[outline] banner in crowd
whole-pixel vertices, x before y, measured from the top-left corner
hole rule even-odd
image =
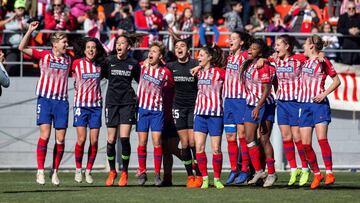
[[[334,67],[338,73],[341,83],[340,87],[328,96],[332,110],[333,109],[349,111],[360,111],[360,88],[359,90],[360,84],[360,66],[353,66],[337,63],[333,63]],[[332,80],[329,76],[326,81],[326,87],[330,87]]]

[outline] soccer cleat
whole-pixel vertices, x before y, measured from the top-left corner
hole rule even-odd
[[[315,189],[319,187],[322,180],[323,180],[324,176],[320,173],[321,174],[314,174],[313,180],[311,184],[311,189]]]
[[[105,185],[108,186],[112,186],[114,182],[114,180],[115,180],[117,176],[117,172],[115,170],[111,170],[109,173],[108,178],[106,180]]]
[[[334,184],[335,180],[334,174],[332,173],[327,173],[326,175],[325,184],[328,185]]]
[[[209,185],[209,182],[208,177],[203,177],[202,182],[201,189],[208,189]]]
[[[147,176],[146,172],[143,172],[137,171],[137,174],[136,175],[138,179],[138,183],[139,185],[143,185],[145,184],[147,180]]]
[[[193,186],[195,188],[200,188],[201,187],[203,183],[203,179],[202,176],[196,176],[194,181]]]
[[[155,175],[154,182],[155,186],[161,186],[162,185],[162,181],[160,175],[160,173],[156,173]]]
[[[253,178],[247,182],[249,183],[247,184],[256,184],[259,179],[265,178],[265,174],[262,170],[260,171],[259,171],[255,173]]]
[[[246,182],[249,178],[251,174],[250,171],[246,172],[242,172],[242,170],[237,177],[235,179],[234,183],[237,184],[242,184]]]
[[[235,171],[231,171],[226,182],[226,185],[229,185],[233,183],[236,178],[239,174],[239,173]]]
[[[268,177],[267,175],[264,185],[263,183],[263,187],[269,187],[274,186],[272,185],[276,182],[277,178],[277,175],[275,174],[268,174]]]
[[[38,171],[36,177],[36,182],[41,185],[44,185],[45,183],[45,178],[44,171]]]
[[[82,175],[82,170],[80,169],[76,169],[75,174],[74,180],[78,183],[81,183],[83,178]]]
[[[57,171],[53,171],[51,176],[51,180],[53,185],[58,186],[60,185],[60,181],[58,177]]]
[[[299,182],[299,186],[304,186],[308,181],[310,174],[309,170],[302,170]]]
[[[85,179],[88,184],[92,184],[94,181],[91,173],[87,171],[85,173]]]
[[[188,176],[187,179],[186,187],[189,188],[194,188],[195,176]]]
[[[295,171],[291,171],[290,174],[290,179],[288,183],[288,186],[290,186],[294,185],[297,179],[297,176],[301,174],[301,170],[297,169]]]
[[[214,186],[218,189],[223,189],[224,187],[224,186],[219,179],[215,179],[214,177]]]
[[[128,173],[124,171],[122,171],[121,174],[118,184],[120,187],[123,187],[127,185],[128,183]]]

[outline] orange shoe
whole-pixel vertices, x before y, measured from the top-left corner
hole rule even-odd
[[[187,178],[187,182],[186,187],[189,188],[193,188],[193,187],[195,180],[195,176],[188,176]]]
[[[118,184],[120,187],[123,187],[127,185],[128,183],[128,173],[124,171],[122,171],[121,174]]]
[[[325,184],[328,185],[334,184],[335,180],[334,174],[333,173],[330,173],[326,174]]]
[[[203,180],[202,176],[196,176],[194,181],[193,184],[193,188],[200,188],[202,185]]]
[[[106,180],[105,185],[108,186],[112,186],[114,182],[114,180],[115,180],[117,176],[117,172],[114,170],[115,171],[110,171],[107,179]]]
[[[321,173],[317,175],[314,175],[313,180],[311,184],[311,189],[315,189],[319,187],[320,184],[324,177]]]

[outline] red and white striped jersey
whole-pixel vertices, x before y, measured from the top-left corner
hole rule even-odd
[[[297,100],[298,93],[299,89],[299,83],[301,72],[301,67],[306,58],[304,55],[301,54],[291,55],[290,57],[283,60],[278,58],[274,60],[272,64],[276,67],[276,75],[278,84],[278,88],[276,93],[276,97],[278,100],[282,100],[287,101]]]
[[[74,84],[75,89],[74,104],[75,107],[102,107],[102,99],[100,83],[101,79],[101,67],[96,65],[92,62],[84,58],[82,59],[78,59],[74,61],[72,65],[73,77],[75,79]]]
[[[246,95],[246,102],[247,104],[252,106],[256,106],[260,99],[261,99],[264,89],[261,84],[267,83],[271,83],[274,77],[275,73],[275,69],[270,66],[266,64],[261,68],[260,69],[256,67],[256,62],[253,62],[247,69],[244,73],[245,86],[247,94]],[[271,104],[276,103],[270,90],[270,93],[266,100],[266,103]]]
[[[165,67],[160,67],[155,69],[144,65],[145,64],[141,63],[141,72],[140,79],[137,91],[138,99],[139,105],[138,103],[139,108],[155,111],[163,111],[163,100],[164,92],[166,88],[172,88],[174,85],[174,81],[172,77],[171,73],[169,69]]]
[[[227,60],[227,64],[225,78],[223,89],[223,97],[226,98],[240,98],[245,99],[246,97],[246,93],[243,80],[241,80],[240,73],[241,66],[246,59],[247,57],[247,51],[245,51],[237,55],[229,56]]]
[[[317,57],[314,59],[309,59],[305,61],[302,67],[302,71],[300,81],[300,85],[298,97],[298,102],[313,103],[313,98],[318,95],[325,91],[325,81],[327,76],[333,77],[337,74],[333,67],[331,63],[328,59],[325,59],[325,62],[320,62]]]
[[[198,89],[196,101],[194,114],[196,115],[223,116],[223,110],[222,91],[223,85],[225,78],[225,70],[217,67],[212,67],[206,70],[202,69],[197,75],[198,79],[198,84],[197,82]]]
[[[41,60],[39,61],[40,73],[40,78],[37,83],[36,88],[36,95],[50,99],[61,100],[67,100],[68,96],[68,78],[70,69],[71,59],[68,55],[64,55],[60,57],[56,57],[50,50],[39,51],[35,49],[32,49],[32,53],[35,58]]]

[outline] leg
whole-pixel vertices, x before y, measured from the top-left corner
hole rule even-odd
[[[308,168],[305,153],[302,145],[300,131],[298,126],[291,126],[291,132],[293,137],[293,141],[295,142],[298,153],[301,160],[302,166],[303,173],[305,171],[308,171]]]
[[[43,124],[39,126],[40,132],[40,136],[38,140],[37,149],[37,160],[38,170],[44,171],[44,166],[47,150],[47,146],[49,139],[51,131],[51,125],[49,124]]]
[[[108,127],[107,130],[107,157],[110,169],[110,171],[115,172],[116,172],[115,163],[116,153],[115,146],[117,138],[117,127]]]
[[[54,148],[55,154],[54,152],[53,169],[56,171],[58,171],[59,166],[64,153],[65,144],[64,143],[66,131],[66,129],[56,129],[55,132],[56,138],[56,142]]]
[[[162,154],[161,139],[161,132],[152,132],[152,140],[154,148],[154,160],[155,170],[155,174],[160,174],[162,158]]]
[[[189,140],[188,129],[182,129],[184,130],[179,130],[178,133],[182,147],[180,151],[181,155],[181,159],[185,167],[188,176],[194,176],[192,169],[192,160],[191,151],[189,145]]]
[[[220,180],[221,176],[222,164],[223,160],[223,156],[221,150],[221,135],[217,136],[211,136],[211,145],[213,153],[213,157],[212,161],[214,173],[214,185],[217,189],[221,189],[225,187],[224,186],[221,182]]]
[[[148,132],[138,132],[138,137],[139,143],[137,151],[138,151],[138,155],[139,169],[139,173],[145,173],[146,171],[146,161],[147,153],[146,149],[148,138]]]
[[[98,128],[94,128],[90,129],[90,144],[88,152],[88,160],[86,170],[87,173],[90,173],[93,167],[93,165],[95,161],[97,153],[98,147],[98,140],[100,129]]]
[[[297,167],[295,156],[295,148],[294,143],[292,137],[291,127],[288,125],[279,125],[280,130],[281,132],[283,143],[284,151],[286,158],[289,163],[291,171],[296,171]]]
[[[265,123],[262,123],[260,129],[261,134],[260,141],[262,146],[263,146],[265,154],[267,167],[268,167],[268,174],[273,174],[275,173],[275,169],[274,164],[275,163],[273,149],[272,145],[270,141],[270,137],[272,129],[273,123],[270,121],[266,120]]]
[[[131,130],[132,126],[131,124],[121,124],[120,127],[120,137],[122,148],[122,171],[127,172],[128,170],[129,161],[131,152],[130,137]]]
[[[195,138],[193,129],[188,129],[189,139],[189,145],[191,150],[192,156],[192,157],[194,164],[193,169],[194,167],[195,171],[197,177],[202,177],[202,176],[197,163],[196,155]]]
[[[75,146],[75,153],[76,169],[80,172],[79,174],[81,175],[82,162],[84,151],[84,147],[86,140],[86,127],[76,127],[77,135],[77,142]],[[82,181],[77,181],[80,182]]]
[[[249,170],[249,162],[250,160],[249,153],[246,141],[246,137],[244,124],[238,124],[237,127],[237,132],[239,139],[241,154],[241,171],[244,172],[248,172]]]

